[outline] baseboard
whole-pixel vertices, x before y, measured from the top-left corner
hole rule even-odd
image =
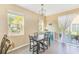
[[[9,53],[16,50],[28,45],[30,44],[25,44],[23,45],[22,45],[18,47],[16,47],[8,51],[8,53]]]

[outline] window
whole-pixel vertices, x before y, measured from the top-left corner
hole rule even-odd
[[[13,35],[11,36],[18,35],[23,35],[24,33],[24,16],[17,13],[12,12],[8,12],[8,35]]]

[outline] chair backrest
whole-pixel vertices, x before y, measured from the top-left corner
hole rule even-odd
[[[45,33],[44,36],[45,39],[48,39],[49,38],[49,34],[47,33]]]
[[[38,37],[38,32],[35,32],[34,35],[34,37]]]
[[[0,54],[6,54],[10,47],[11,47],[10,40],[7,39],[7,35],[6,37],[5,34],[1,42],[0,50]]]
[[[29,38],[31,41],[33,37],[30,35],[29,34]]]

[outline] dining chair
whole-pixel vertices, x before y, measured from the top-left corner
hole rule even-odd
[[[4,35],[4,36],[1,42],[0,49],[0,54],[7,54],[8,51],[11,46],[10,42],[11,41],[7,39],[7,35]]]
[[[29,51],[33,51],[31,52],[34,54],[35,51],[36,53],[37,44],[35,40],[34,42],[34,36],[29,35],[30,44]]]
[[[43,33],[44,37],[42,41],[40,43],[42,44],[40,44],[42,48],[42,49],[44,53],[47,48],[48,50],[49,42],[49,38],[47,33]]]
[[[44,40],[44,44],[46,48],[47,49],[48,49],[49,43],[49,37],[48,33],[45,33],[44,35],[44,39],[43,42]]]

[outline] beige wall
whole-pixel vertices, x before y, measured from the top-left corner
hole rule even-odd
[[[37,19],[38,15],[37,14],[30,11],[26,9],[20,7],[16,5],[10,5],[6,4],[8,5],[0,5],[0,43],[2,38],[4,34],[4,33],[8,33],[8,26],[7,28],[8,24],[7,19],[7,14],[9,10],[16,12],[21,13],[24,15],[24,35],[16,36],[9,36],[9,39],[13,41],[15,45],[15,47],[22,46],[20,45],[28,44],[28,35],[37,31],[38,29],[38,20]]]
[[[46,19],[46,25],[48,23],[52,23],[53,25],[54,27],[55,25],[56,30],[59,31],[58,24],[58,16],[69,14],[74,13],[78,13],[79,12],[79,8],[75,8],[77,9],[74,9],[62,12],[52,15],[47,16]]]

